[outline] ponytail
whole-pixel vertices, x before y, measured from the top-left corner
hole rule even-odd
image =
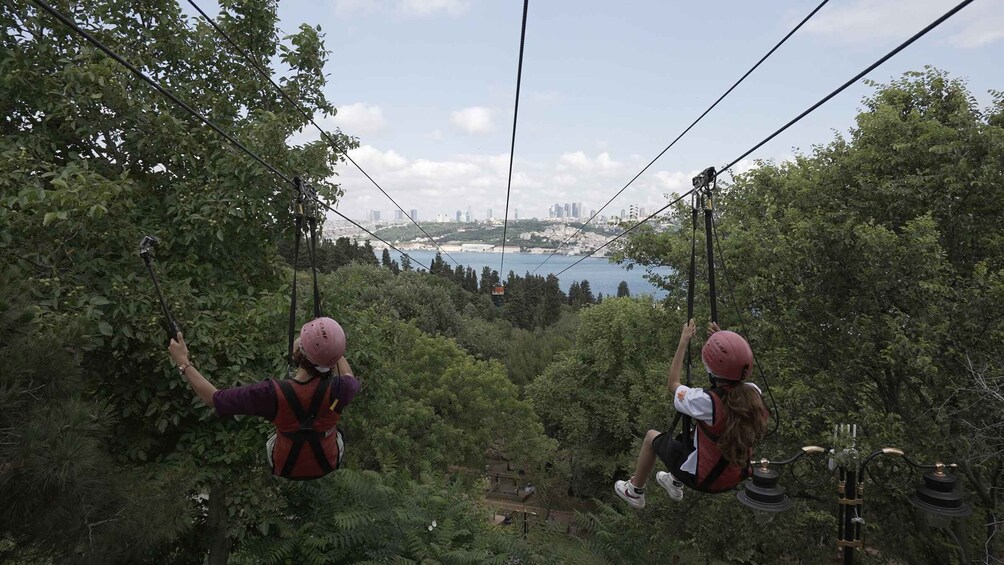
[[[754,387],[739,383],[730,390],[722,399],[727,415],[726,429],[719,437],[717,445],[723,457],[732,464],[743,466],[748,464],[751,449],[766,435],[768,411],[758,390]]]

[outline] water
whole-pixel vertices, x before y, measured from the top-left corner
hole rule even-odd
[[[665,291],[654,286],[644,279],[645,269],[639,267],[629,270],[604,258],[589,257],[559,276],[559,286],[567,293],[573,281],[587,280],[594,295],[601,293],[605,296],[616,296],[618,284],[622,281],[626,281],[631,295],[648,294],[660,299],[666,295]],[[465,252],[451,252],[450,255],[461,265],[473,267],[480,281],[482,269],[486,265],[497,271],[500,267],[501,253]],[[506,252],[503,279],[511,270],[523,277],[528,271],[532,271],[548,256],[544,254],[510,253]],[[534,275],[556,274],[579,260],[582,256],[554,255]],[[428,266],[436,255],[435,251],[418,251],[407,252],[413,259]],[[390,249],[391,259],[400,262],[400,254]],[[665,274],[670,272],[670,268],[663,268],[656,271]],[[452,266],[451,259],[444,254],[443,259]],[[378,260],[382,254],[381,250],[376,252]]]

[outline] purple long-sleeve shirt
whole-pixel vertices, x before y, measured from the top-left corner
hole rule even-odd
[[[277,415],[277,396],[271,379],[267,379],[260,382],[233,388],[219,390],[213,394],[213,401],[217,416],[226,417],[238,415],[249,415],[261,417],[271,421]],[[340,384],[333,384],[338,402],[335,411],[339,413],[351,402],[360,389],[360,381],[351,375],[342,375]],[[294,386],[306,384],[293,380]]]

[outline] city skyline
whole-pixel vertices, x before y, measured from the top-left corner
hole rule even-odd
[[[614,212],[597,216],[597,209],[590,208],[587,215],[583,202],[573,203],[555,203],[548,207],[548,215],[543,217],[522,215],[520,209],[516,208],[511,211],[509,220],[516,221],[523,219],[541,220],[546,219],[571,219],[585,221],[595,216],[597,221],[607,221],[611,219],[640,219],[646,217],[647,207],[631,203],[628,208],[621,208],[618,213]],[[469,223],[483,221],[502,221],[504,217],[494,215],[494,208],[487,208],[483,218],[473,214],[473,207],[469,206],[465,209],[456,209],[451,212],[445,211],[437,212],[428,216],[435,219],[436,223]],[[399,209],[395,209],[386,214],[389,210],[381,209],[372,209],[367,211],[366,221],[373,222],[388,221],[392,215],[395,222],[410,222],[409,218]],[[419,216],[419,209],[414,208],[409,211],[410,218],[417,222],[423,221]]]

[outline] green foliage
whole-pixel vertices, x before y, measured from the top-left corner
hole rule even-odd
[[[315,268],[320,272],[332,272],[343,266],[354,263],[377,265],[378,263],[374,255],[374,250],[368,240],[362,243],[357,242],[345,237],[340,237],[333,241],[324,238],[318,242],[315,257]],[[294,240],[288,238],[280,241],[278,247],[279,253],[289,266],[294,266],[295,244]],[[299,269],[310,269],[309,241],[305,238],[300,241],[299,258],[295,265]],[[391,268],[392,263],[388,253],[384,267]],[[295,236],[295,229],[290,230]]]
[[[1000,488],[1001,455],[984,452],[987,428],[980,417],[992,404],[992,389],[967,386],[972,368],[1000,358],[1000,340],[1004,327],[1000,301],[1004,232],[997,213],[1004,199],[1004,140],[999,103],[985,113],[980,111],[962,83],[932,68],[878,87],[847,139],[841,137],[785,164],[764,163],[724,188],[716,202],[721,249],[747,326],[740,327],[726,295],[719,298],[725,326],[751,335],[760,366],[767,373],[780,409],[781,429],[761,450],[767,456],[790,453],[799,445],[824,442],[834,423],[852,421],[864,430],[861,449],[867,451],[890,445],[901,446],[918,461],[951,460],[962,463],[980,513],[999,512],[999,501],[991,493]],[[870,488],[868,514],[884,519],[870,521],[868,543],[885,555],[922,563],[949,563],[956,557],[933,535],[907,547],[901,541],[911,537],[913,522],[900,494]],[[642,232],[628,243],[623,256],[647,265],[671,266],[677,271],[659,280],[669,292],[668,307],[683,308],[690,251],[689,208],[673,211],[679,230]],[[775,530],[779,539],[812,539],[832,531],[822,518],[831,507],[806,498],[803,510]],[[786,553],[785,547],[763,542],[744,559],[762,562]],[[735,506],[704,514],[710,524],[723,523]],[[707,554],[721,556],[732,550],[697,539]],[[698,261],[698,281],[706,278]]]
[[[5,501],[0,516],[0,527],[14,544],[0,551],[0,557],[20,562],[33,556],[84,563],[104,563],[137,559],[188,528],[192,517],[184,505],[185,489],[168,472],[151,476],[134,468],[117,468],[108,447],[116,417],[112,406],[99,399],[86,398],[80,365],[83,324],[73,323],[59,328],[43,329],[37,321],[38,309],[30,305],[31,288],[23,283],[21,275],[8,268],[0,271],[0,403],[5,408],[0,415],[0,497]],[[152,504],[161,510],[156,516],[146,516]],[[133,540],[129,545],[118,543],[123,539]]]
[[[614,298],[581,311],[579,328],[572,348],[561,353],[539,378],[527,386],[527,395],[532,401],[549,435],[556,438],[572,460],[570,489],[578,495],[590,497],[608,493],[615,475],[622,471],[633,458],[639,445],[635,439],[651,428],[666,424],[671,416],[664,387],[667,362],[664,344],[671,342],[665,331],[678,325],[646,299]]]

